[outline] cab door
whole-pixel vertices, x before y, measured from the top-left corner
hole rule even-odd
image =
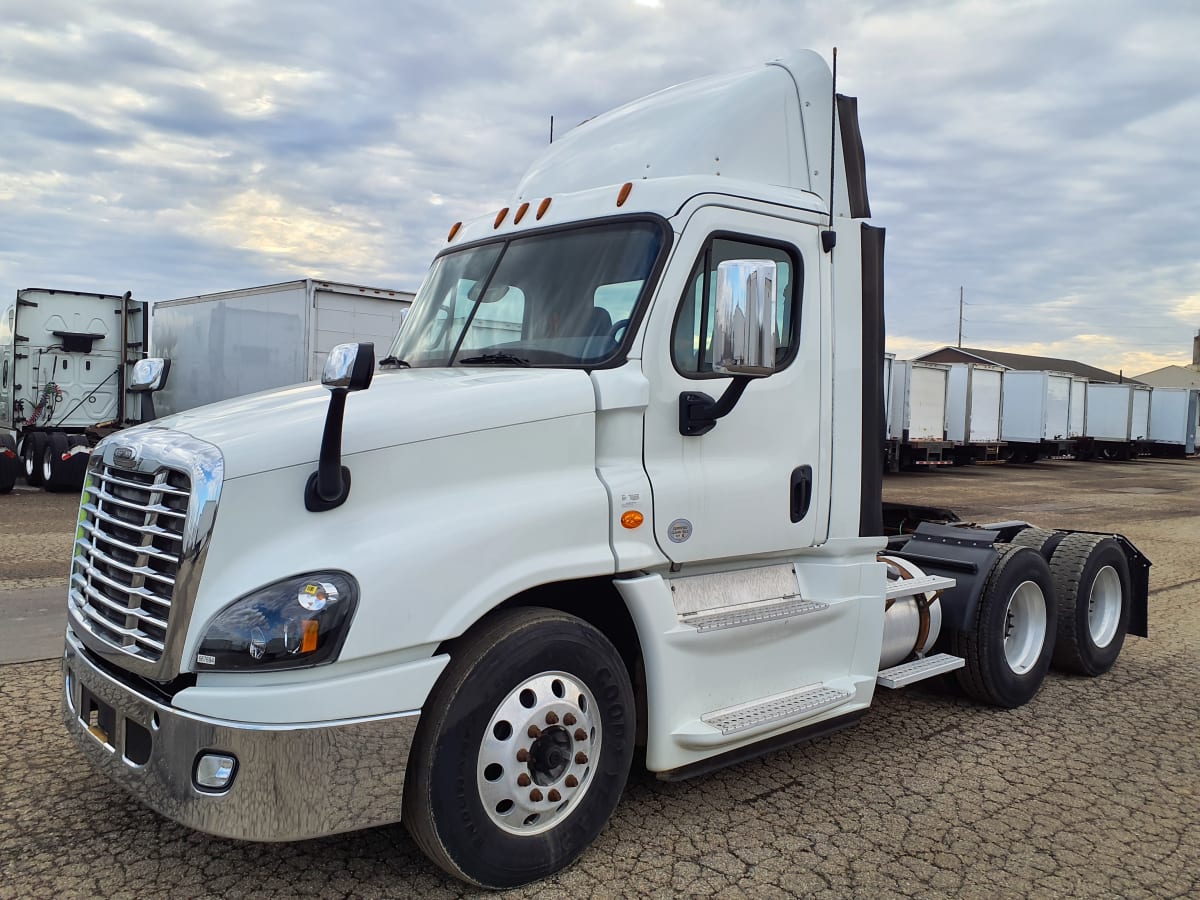
[[[645,465],[652,486],[655,538],[667,557],[677,564],[782,552],[823,543],[828,527],[828,456],[822,452],[830,419],[824,380],[828,365],[822,337],[825,262],[819,249],[818,226],[708,205],[693,212],[678,241],[647,326],[642,363],[652,389],[645,422]],[[711,343],[716,268],[720,262],[735,259],[768,259],[776,262],[776,371],[750,382],[733,410],[704,435],[681,435],[680,394],[698,391],[718,400],[733,380],[712,372]]]

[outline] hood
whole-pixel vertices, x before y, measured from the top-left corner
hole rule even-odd
[[[595,396],[589,375],[583,370],[541,369],[485,369],[456,367],[436,369],[415,369],[377,373],[370,388],[347,396],[342,442],[343,458],[360,452],[535,421],[595,412]],[[157,420],[138,429],[175,429],[216,445],[222,451],[226,480],[277,468],[317,463],[330,392],[316,383],[278,389],[198,408]]]

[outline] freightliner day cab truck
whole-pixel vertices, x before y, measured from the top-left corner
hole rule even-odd
[[[430,859],[457,877],[488,887],[512,886],[554,873],[586,850],[618,804],[637,745],[649,770],[676,780],[854,723],[877,691],[948,671],[979,701],[1012,708],[1033,698],[1051,664],[1095,676],[1112,666],[1127,633],[1146,634],[1148,562],[1121,536],[1036,530],[1019,521],[982,527],[928,523],[893,539],[882,504],[882,230],[870,224],[855,100],[834,95],[829,66],[811,51],[754,69],[677,86],[591,120],[550,146],[528,171],[508,208],[452,230],[373,382],[370,345],[341,345],[329,355],[322,385],[301,386],[189,412],[111,436],[93,456],[82,500],[64,659],[66,725],[90,762],[162,814],[205,832],[249,840],[295,840],[402,820]]]

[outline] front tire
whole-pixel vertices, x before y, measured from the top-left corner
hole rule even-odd
[[[1053,657],[1053,665],[1060,670],[1093,677],[1108,672],[1119,656],[1128,627],[1132,593],[1129,563],[1119,544],[1111,538],[1098,535],[1078,533],[1065,537],[1051,557],[1050,567],[1059,603],[1057,636]]]
[[[525,607],[495,614],[454,646],[451,661],[427,701],[409,760],[403,803],[403,820],[413,838],[431,860],[452,875],[484,888],[509,888],[542,878],[570,865],[601,832],[619,801],[630,769],[636,728],[634,699],[628,673],[618,652],[602,633],[581,619],[552,610]]]
[[[1048,563],[1034,549],[1011,544],[1002,547],[986,583],[973,621],[965,632],[957,632],[952,639],[953,652],[965,659],[966,665],[956,673],[962,689],[976,700],[1004,708],[1014,708],[1028,702],[1039,690],[1050,664],[1057,622],[1055,598]]]

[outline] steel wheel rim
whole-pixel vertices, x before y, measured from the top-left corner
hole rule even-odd
[[[482,806],[494,825],[509,833],[522,836],[538,835],[562,823],[578,806],[593,780],[592,772],[601,750],[602,731],[594,696],[579,678],[563,672],[546,672],[528,678],[512,690],[496,708],[483,735],[476,765],[477,785]]]
[[[1097,574],[1089,593],[1088,604],[1088,625],[1092,641],[1099,649],[1108,646],[1116,636],[1122,607],[1122,591],[1119,575],[1112,566],[1105,566]]]
[[[52,456],[53,450],[50,446],[47,446],[43,454],[42,463],[42,469],[43,481],[47,482],[51,481],[53,464]]]
[[[37,463],[29,447],[23,455],[23,465],[27,479],[33,476],[36,472],[37,467]]]
[[[1004,618],[1003,646],[1007,664],[1014,673],[1020,675],[1027,673],[1035,666],[1042,653],[1047,631],[1047,620],[1045,598],[1042,590],[1034,581],[1025,581],[1016,588],[1009,599]]]

